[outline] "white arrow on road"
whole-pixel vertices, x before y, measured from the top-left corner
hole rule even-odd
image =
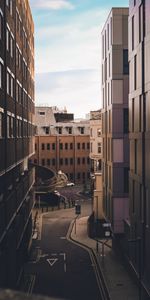
[[[47,259],[47,262],[51,265],[49,266],[53,266],[58,259],[59,258],[50,258],[52,259]]]

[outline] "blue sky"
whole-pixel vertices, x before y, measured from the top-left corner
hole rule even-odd
[[[101,76],[101,31],[111,7],[128,6],[128,0],[51,0],[30,0],[31,8],[35,26],[35,68],[36,90],[35,96],[36,104],[53,106],[57,105],[60,109],[66,107],[68,111],[74,113],[76,117],[83,117],[91,110],[95,110],[101,108],[101,88],[100,84]]]

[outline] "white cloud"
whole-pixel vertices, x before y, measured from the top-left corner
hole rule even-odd
[[[60,108],[66,107],[69,112],[73,112],[75,115],[75,117],[84,117],[87,112],[88,114],[90,110],[99,109],[101,106],[101,99],[100,76],[100,72],[96,70],[69,70],[71,71],[59,72],[53,72],[37,74],[36,77],[36,105],[40,104],[47,105],[51,106],[56,105]]]
[[[30,3],[32,7],[32,8],[47,9],[55,10],[64,9],[73,9],[74,7],[69,1],[65,0],[31,0]]]

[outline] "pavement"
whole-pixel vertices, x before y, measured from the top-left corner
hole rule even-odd
[[[86,217],[76,218],[76,225],[74,221],[71,228],[70,236],[73,241],[79,243],[79,245],[89,248],[93,251],[96,257],[104,278],[105,283],[111,300],[139,300],[139,289],[134,280],[129,273],[120,257],[113,251],[111,244],[111,240],[95,240],[88,237],[87,232],[87,222],[88,216]]]

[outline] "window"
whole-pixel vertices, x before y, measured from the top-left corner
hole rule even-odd
[[[83,156],[82,160],[82,164],[85,164],[85,158]]]
[[[85,172],[82,173],[82,178],[85,179]]]
[[[70,165],[73,165],[73,158],[70,158]]]
[[[90,148],[91,154],[93,151],[93,145],[91,141],[91,145],[90,143],[91,147]]]
[[[72,127],[69,127],[68,129],[68,133],[71,134],[72,134]]]
[[[37,164],[37,159],[34,159],[34,164]]]
[[[50,150],[50,145],[51,144],[47,143],[47,150]]]
[[[124,121],[123,119],[124,124],[123,122],[124,128],[124,133],[128,133],[129,129],[128,127],[129,121],[128,112],[128,108],[125,108],[123,111],[123,115]]]
[[[50,166],[50,159],[47,159],[47,165]]]
[[[11,72],[7,67],[7,94],[13,98],[14,92],[14,76],[12,72],[11,74]]]
[[[134,58],[134,88],[136,91],[137,85],[137,55],[135,55]]]
[[[124,168],[124,192],[127,193],[129,192],[129,168]]]
[[[54,158],[52,160],[52,165],[55,166],[56,162]]]
[[[134,99],[132,99],[132,132],[134,132]]]
[[[68,158],[65,158],[65,165],[68,165]]]
[[[129,70],[128,55],[128,49],[123,49],[123,74],[128,75],[129,74]]]
[[[140,94],[139,99],[139,132],[141,132],[142,128],[142,112],[141,114],[142,110],[142,97]]]
[[[90,164],[90,159],[91,158],[87,157],[87,164]]]
[[[3,86],[3,64],[1,62],[1,58],[0,61],[0,88],[4,87]]]
[[[134,50],[134,16],[132,16],[132,50]]]
[[[7,137],[10,138],[14,137],[14,118],[11,116],[7,115]]]
[[[37,144],[35,142],[35,152],[37,149]]]
[[[142,32],[143,34],[142,29],[143,23],[142,12],[142,8],[143,8],[141,4],[139,7],[139,43],[141,43],[142,39]]]
[[[59,145],[59,149],[62,150],[63,150],[63,143],[60,143]]]
[[[43,116],[44,114],[45,116],[45,112],[41,111],[38,113]]]
[[[45,150],[45,145],[46,144],[42,143],[41,148],[43,150]]]
[[[42,159],[42,165],[45,166],[45,159]]]
[[[70,143],[70,150],[74,149],[73,148],[73,143]]]
[[[101,135],[101,129],[99,129],[101,128],[97,129],[97,136],[100,137]]]
[[[90,147],[90,143],[87,143],[87,148],[89,151]]]
[[[68,150],[68,143],[65,143],[65,150]]]
[[[3,16],[1,10],[0,12],[0,40],[2,40],[3,36]]]
[[[58,127],[57,129],[59,134],[62,134],[62,127]]]
[[[80,127],[80,133],[83,134],[84,134],[84,127]]]
[[[107,41],[107,45],[108,47],[107,47],[109,51],[109,25],[108,23],[107,25],[107,36],[108,40]]]
[[[79,151],[80,147],[80,143],[77,143],[77,148]]]
[[[101,149],[102,151],[101,147],[101,143],[98,143],[98,153],[101,154]]]
[[[85,143],[82,143],[82,149],[85,149]]]
[[[81,174],[79,173],[77,173],[77,179],[80,180],[81,176]]]
[[[45,127],[45,133],[48,134],[49,134],[49,127]]]
[[[55,150],[55,143],[52,143],[52,150]]]
[[[12,0],[6,0],[6,4],[9,10],[10,15],[12,15]]]
[[[80,164],[80,158],[77,158],[77,164]]]
[[[134,169],[136,175],[137,173],[137,150],[138,152],[137,144],[137,140],[135,140],[134,147]]]
[[[59,160],[59,164],[62,165],[63,165],[63,158],[60,158]]]
[[[93,134],[93,129],[91,127],[90,129],[90,134],[91,138]]]

